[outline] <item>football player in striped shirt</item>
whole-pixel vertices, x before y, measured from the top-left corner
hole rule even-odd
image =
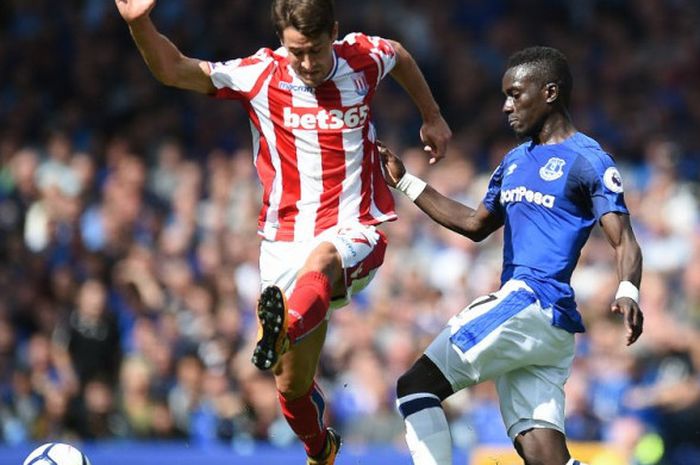
[[[262,48],[249,57],[214,63],[184,56],[175,45],[159,33],[149,16],[156,0],[114,0],[152,74],[163,84],[239,101],[248,114],[252,130],[253,160],[263,187],[263,201],[258,223],[262,239],[260,261],[262,288],[257,311],[261,330],[252,361],[260,369],[273,371],[284,416],[304,444],[310,464],[333,464],[340,444],[339,435],[323,423],[325,400],[314,378],[331,310],[345,304],[353,293],[365,287],[383,261],[387,240],[377,225],[396,219],[392,195],[383,178],[374,127],[371,121],[371,103],[381,80],[390,74],[410,95],[424,121],[419,133],[432,164],[443,157],[451,132],[415,60],[398,42],[354,32],[340,38],[332,0],[273,0],[271,17],[282,46],[276,49]]]

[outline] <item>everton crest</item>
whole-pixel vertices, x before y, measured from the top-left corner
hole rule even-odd
[[[553,181],[560,178],[563,174],[563,167],[566,163],[565,160],[556,157],[552,157],[547,161],[545,165],[540,168],[539,173],[541,178],[546,181]]]

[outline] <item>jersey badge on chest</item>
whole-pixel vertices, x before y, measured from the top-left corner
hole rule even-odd
[[[565,160],[556,157],[552,157],[547,161],[545,165],[540,168],[539,173],[541,178],[546,181],[553,181],[560,178],[564,174],[563,170],[563,166],[566,164]]]
[[[369,85],[364,73],[355,73],[352,77],[356,93],[361,96],[366,96],[369,92]]]

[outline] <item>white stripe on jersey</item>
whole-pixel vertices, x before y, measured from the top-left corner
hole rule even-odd
[[[253,122],[249,118],[249,124],[250,126],[252,139],[251,140],[252,144],[253,160],[253,164],[256,165],[258,156],[260,151],[260,133],[257,129]]]
[[[259,62],[241,66],[243,59],[239,58],[221,63],[210,63],[210,68],[216,71],[211,74],[212,80],[217,88],[227,87],[233,90],[247,93],[251,91],[258,78],[269,64],[269,59],[267,59],[264,49],[260,49],[253,57],[261,59]],[[234,70],[236,72],[229,72]]]
[[[343,147],[345,150],[345,156],[346,174],[343,183],[343,190],[340,195],[339,214],[338,222],[341,223],[357,218],[360,212],[360,205],[362,197],[362,178],[361,180],[363,157],[352,156],[358,148],[358,143],[352,142],[350,137],[343,137]],[[363,150],[363,142],[360,134],[359,150]]]
[[[270,206],[267,211],[262,231],[264,237],[274,237],[279,227],[278,209],[282,193],[281,161],[277,148],[275,130],[268,116],[264,116],[270,114],[268,97],[269,83],[272,78],[272,73],[266,79],[260,90],[251,101],[251,106],[256,113],[260,122],[263,137],[267,140],[272,164],[276,174],[271,185],[270,196]],[[256,153],[259,153],[260,147],[258,142]],[[255,159],[257,163],[257,154]]]
[[[342,223],[357,218],[360,213],[360,205],[362,197],[362,163],[365,156],[356,156],[364,152],[364,141],[361,130],[343,130],[343,147],[345,154],[346,175],[343,184],[343,190],[340,196],[339,213],[338,223]],[[340,91],[342,106],[348,107],[361,104],[365,98],[355,92],[340,88],[343,84],[352,85],[350,80],[346,79],[336,83]],[[343,76],[354,72],[345,59],[339,57],[337,75]]]
[[[295,138],[298,172],[300,180],[300,197],[296,204],[298,209],[298,213],[294,225],[294,239],[308,238],[313,237],[317,218],[317,212],[320,205],[320,197],[323,190],[323,173],[321,149],[317,132],[294,129],[293,133]],[[315,96],[297,90],[292,92],[292,103],[294,107],[301,108],[305,107],[314,108],[319,106]],[[289,73],[294,76],[290,66]]]
[[[376,197],[373,193],[370,198],[371,198],[370,213],[373,217],[377,218],[379,222],[389,221],[395,217],[395,213],[382,212],[377,206],[375,202]],[[377,141],[376,132],[374,125],[370,124],[368,139],[374,143]],[[374,192],[375,179],[374,178],[374,171],[371,177],[371,183],[369,188]],[[372,164],[379,162],[375,157],[379,156],[374,152],[371,154]],[[382,178],[381,183],[385,182]]]

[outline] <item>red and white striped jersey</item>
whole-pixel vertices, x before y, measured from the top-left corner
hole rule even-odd
[[[263,203],[259,218],[259,233],[268,240],[295,241],[310,239],[330,227],[351,221],[374,224],[395,219],[393,197],[382,176],[380,161],[375,144],[376,134],[371,119],[370,102],[380,81],[391,71],[397,61],[395,51],[389,41],[353,32],[334,44],[334,66],[327,80],[315,88],[309,87],[298,78],[289,64],[285,47],[275,50],[263,48],[250,57],[211,64],[211,79],[217,90],[215,97],[240,100],[248,112],[253,139],[254,162],[263,187]]]

